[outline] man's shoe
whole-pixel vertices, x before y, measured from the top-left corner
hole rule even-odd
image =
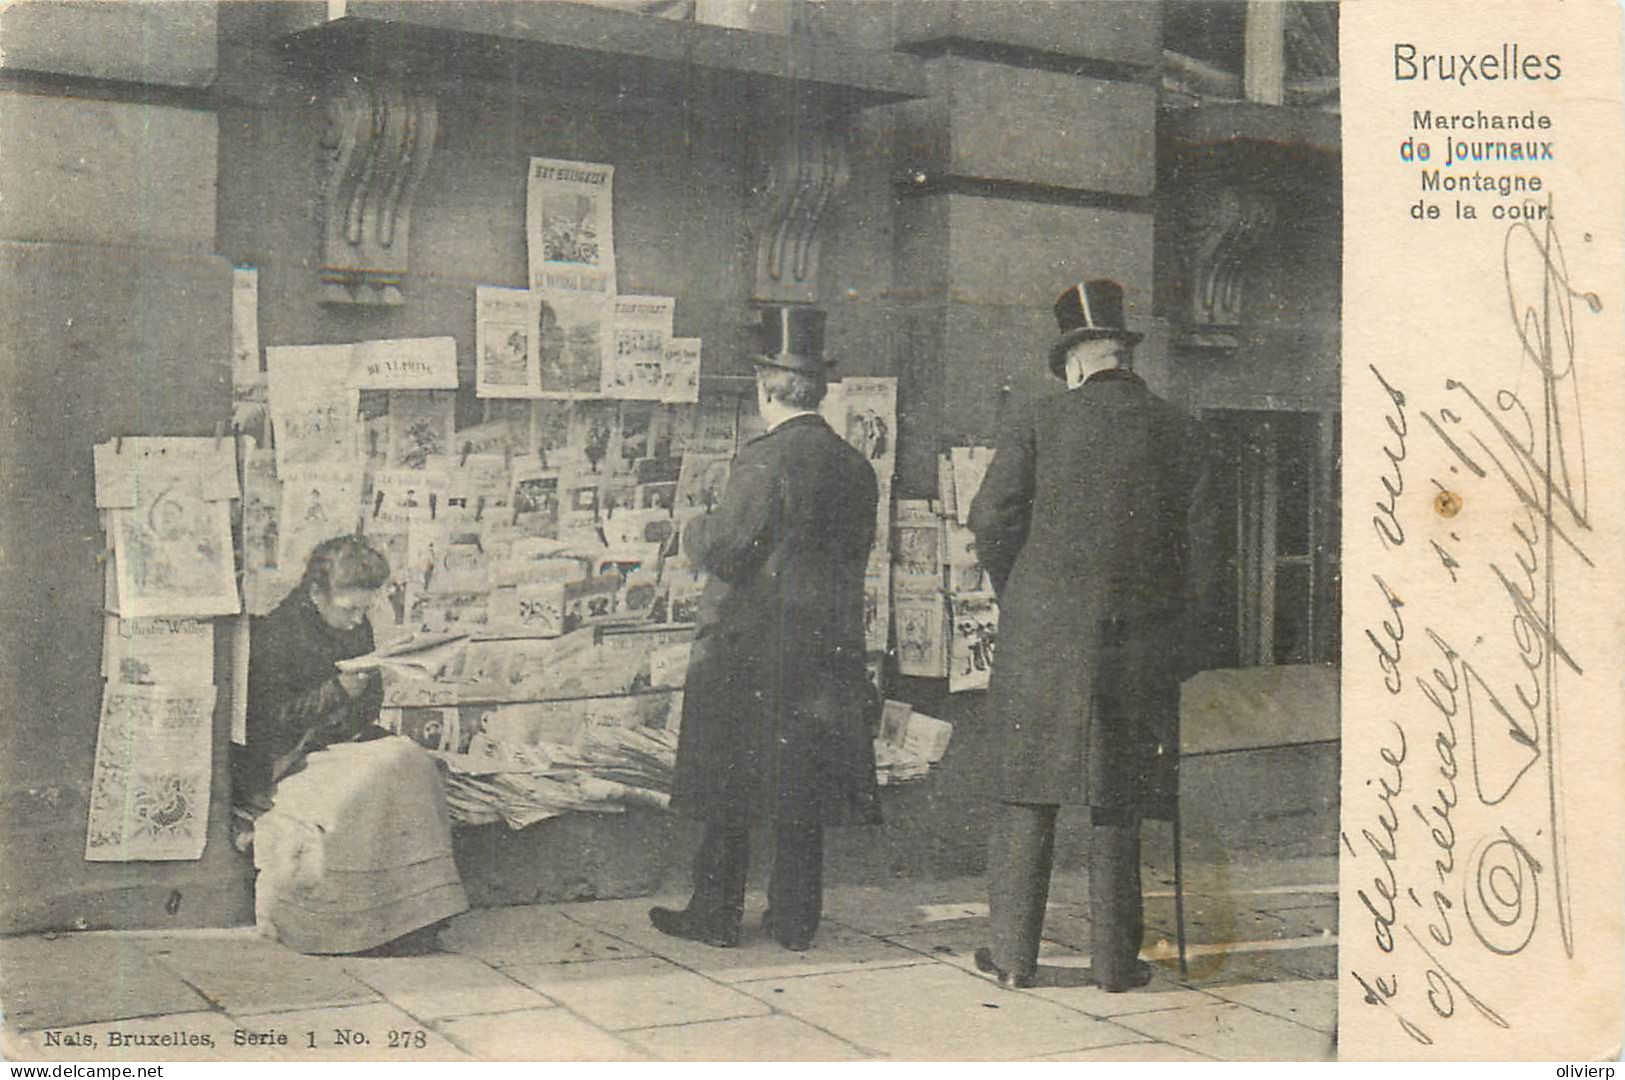
[[[1154,971],[1152,965],[1145,961],[1137,960],[1126,979],[1116,984],[1108,984],[1100,982],[1097,977],[1093,979],[1101,989],[1108,993],[1119,993],[1145,986],[1151,981]]]
[[[771,909],[766,909],[763,914],[761,924],[764,932],[775,939],[785,949],[796,952],[802,952],[810,949],[813,934],[788,933],[777,922]]]
[[[974,953],[973,960],[978,971],[992,977],[1003,987],[1017,989],[1031,988],[1035,982],[1035,976],[1031,974],[1013,976],[993,961],[991,949],[987,947],[980,947]]]
[[[655,907],[650,909],[649,916],[652,925],[663,934],[681,939],[697,941],[714,947],[727,948],[737,946],[739,938],[738,921],[721,916],[706,917],[692,911]]]

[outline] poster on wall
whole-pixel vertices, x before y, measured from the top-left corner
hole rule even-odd
[[[476,396],[484,398],[524,398],[537,396],[542,390],[536,340],[534,335],[535,319],[532,297],[528,290],[480,286],[476,290]]]
[[[112,682],[105,686],[92,776],[84,858],[89,861],[195,860],[201,857],[205,844],[211,781],[212,720],[216,689],[211,685],[186,687],[134,685]]]
[[[532,157],[529,164],[527,189],[526,228],[530,289],[614,295],[617,290],[613,225],[613,187],[614,169],[612,165]]]

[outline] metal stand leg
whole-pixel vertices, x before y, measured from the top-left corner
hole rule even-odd
[[[1172,821],[1172,828],[1174,867],[1174,891],[1176,923],[1176,933],[1179,967],[1181,978],[1188,978],[1182,863],[1182,844],[1181,813],[1179,805],[1176,799]]]

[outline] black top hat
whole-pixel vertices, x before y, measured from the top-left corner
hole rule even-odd
[[[823,358],[825,312],[808,306],[787,305],[763,308],[759,322],[751,327],[754,338],[754,351],[751,359],[754,364],[825,378],[834,363]]]
[[[1124,319],[1123,289],[1117,282],[1107,279],[1095,279],[1070,286],[1055,302],[1054,310],[1062,336],[1052,345],[1049,358],[1051,371],[1059,378],[1065,378],[1065,362],[1068,351],[1079,342],[1109,338],[1121,339],[1131,346],[1142,340],[1143,335],[1126,329]]]

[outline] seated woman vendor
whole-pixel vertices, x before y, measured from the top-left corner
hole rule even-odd
[[[255,816],[256,916],[261,930],[302,953],[357,953],[404,939],[421,948],[437,923],[468,908],[452,855],[445,793],[438,763],[418,745],[377,725],[383,690],[376,669],[341,672],[336,663],[371,653],[375,642],[365,613],[390,574],[386,559],[359,536],[340,536],[321,543],[310,555],[302,581],[269,616],[254,621],[251,631],[246,744],[239,776],[238,807]]]

